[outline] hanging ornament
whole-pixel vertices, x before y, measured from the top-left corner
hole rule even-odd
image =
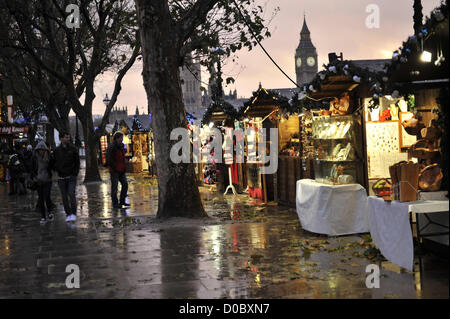
[[[399,98],[400,95],[398,90],[394,90],[391,95],[393,99],[394,98]]]
[[[336,73],[336,67],[334,66],[330,66],[329,69],[330,72]]]
[[[353,77],[353,81],[359,83],[361,82],[361,78],[359,76],[355,75]]]
[[[319,76],[321,80],[324,80],[326,76],[326,74],[324,73],[319,73]]]
[[[396,50],[393,54],[392,58],[395,62],[396,61],[399,59],[399,54]]]
[[[436,10],[436,12],[434,14],[435,19],[439,22],[443,21],[445,18],[444,14],[439,10]]]
[[[375,100],[379,98],[378,94],[374,94],[373,96],[373,100],[374,98]]]
[[[408,40],[408,41],[413,43],[417,42],[417,37],[414,35],[413,35],[409,37]]]
[[[438,49],[437,55],[437,59],[435,60],[434,65],[439,67],[445,60],[445,58],[443,54],[441,44],[439,44]]]

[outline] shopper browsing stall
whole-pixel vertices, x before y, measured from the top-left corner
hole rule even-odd
[[[126,195],[127,197],[128,183],[126,177],[126,171],[125,152],[123,144],[123,133],[118,131],[119,132],[114,133],[113,140],[112,144],[108,148],[106,153],[107,161],[107,165],[109,168],[111,179],[111,194],[113,206],[115,208],[121,208],[124,206],[131,206],[125,202]],[[117,197],[118,185],[119,181],[121,183],[120,202]]]

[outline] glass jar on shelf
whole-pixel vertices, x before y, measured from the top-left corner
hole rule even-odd
[[[363,184],[364,178],[364,171],[362,163],[363,154],[362,151],[362,135],[361,120],[359,116],[355,115],[338,115],[334,116],[318,116],[313,118],[312,123],[312,136],[316,150],[314,163],[315,181],[334,185],[339,184],[345,184],[358,183]]]

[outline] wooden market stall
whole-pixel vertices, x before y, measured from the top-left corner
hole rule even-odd
[[[209,182],[214,182],[217,186],[217,190],[226,193],[230,188],[235,193],[240,192],[245,188],[244,175],[244,163],[237,163],[236,158],[235,145],[237,136],[233,136],[233,130],[239,127],[239,115],[235,108],[230,104],[222,100],[220,103],[213,102],[205,112],[202,119],[203,131],[215,127],[220,129],[222,133],[224,143],[228,137],[233,145],[233,157],[228,159],[222,157],[222,161],[218,163],[206,163],[206,159],[203,158],[198,169],[198,175],[201,182],[205,183],[207,178],[206,174],[212,175],[214,180],[208,179]],[[221,155],[225,155],[223,149]]]
[[[150,128],[144,128],[141,122],[137,116],[134,116],[132,125],[131,134],[131,158],[129,162],[130,164],[130,170],[135,173],[139,173],[144,171],[148,171],[154,173],[152,169],[153,165],[153,161],[149,161],[149,159],[154,159],[154,155],[153,136],[152,132]]]
[[[269,155],[273,143],[270,139],[270,128],[276,128],[278,135],[276,155],[280,155],[280,150],[284,150],[284,155],[278,157],[277,172],[273,174],[260,174],[260,167],[264,168],[268,164],[264,165],[258,160],[253,162],[250,155],[256,155],[256,149],[247,151],[246,167],[248,188],[250,196],[262,199],[265,203],[273,201],[273,202],[288,203],[290,199],[295,199],[295,182],[300,176],[300,165],[299,156],[300,152],[299,125],[299,119],[297,113],[291,116],[283,115],[282,119],[279,118],[280,108],[283,98],[277,93],[271,90],[267,90],[260,86],[250,99],[243,105],[242,112],[244,119],[244,132],[248,129],[255,132],[256,140],[254,141],[259,142],[259,129],[266,129],[266,147],[265,154]],[[250,136],[246,136],[247,144]]]

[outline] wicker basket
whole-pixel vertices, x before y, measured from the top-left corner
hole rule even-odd
[[[431,160],[436,159],[440,156],[440,152],[439,149],[435,149],[432,142],[428,140],[422,139],[421,139],[411,146],[409,150],[409,154],[413,157],[421,159],[427,159]]]
[[[443,176],[442,170],[439,168],[438,164],[432,164],[422,169],[419,175],[419,188],[423,191],[432,192],[439,191],[441,187]]]
[[[383,179],[379,179],[372,185],[372,189],[375,195],[379,197],[383,197],[392,193],[393,193],[392,188],[393,187],[389,187],[375,188],[374,186],[381,181],[386,181],[386,183],[392,185],[392,183],[390,179],[381,178]],[[388,194],[385,193],[381,194],[383,192],[391,192]]]

